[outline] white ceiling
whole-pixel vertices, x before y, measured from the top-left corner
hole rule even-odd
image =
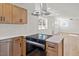
[[[57,12],[58,13],[63,16],[71,18],[79,18],[79,3],[47,3],[48,8],[51,8],[56,10]],[[19,6],[27,9],[31,11],[29,12],[32,12],[34,8],[34,3],[20,3],[16,4],[14,4]]]

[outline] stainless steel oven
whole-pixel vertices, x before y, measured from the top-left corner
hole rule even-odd
[[[26,36],[26,45],[27,51],[26,49],[26,54],[28,54],[35,50],[35,49],[39,49],[39,51],[45,51],[45,46],[46,40],[49,36],[50,38],[50,35],[47,35],[47,38],[43,39],[39,39],[38,36],[38,34],[36,34],[34,35]]]

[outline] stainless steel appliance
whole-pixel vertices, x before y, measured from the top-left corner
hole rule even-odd
[[[26,44],[27,50],[26,54],[28,54],[35,50],[35,49],[39,49],[39,51],[44,51],[45,53],[45,43],[46,39],[52,36],[53,35],[44,35],[47,37],[43,39],[41,38],[39,38],[39,34],[33,34],[35,35],[26,36]]]

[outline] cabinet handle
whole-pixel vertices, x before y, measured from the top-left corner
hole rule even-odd
[[[20,42],[20,46],[21,48],[21,44]]]
[[[2,15],[0,18],[0,21],[2,21]]]
[[[3,17],[3,21],[5,21],[5,17]]]
[[[20,22],[22,22],[22,19],[20,19]]]
[[[55,47],[47,45],[49,46],[47,47],[55,48]]]
[[[0,16],[0,20],[1,22],[1,18]]]

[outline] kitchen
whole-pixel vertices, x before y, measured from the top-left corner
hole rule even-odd
[[[0,17],[1,18],[0,25],[1,29],[0,27],[0,55],[3,56],[64,56],[79,55],[79,48],[78,44],[79,40],[77,40],[79,36],[79,29],[78,31],[79,25],[78,27],[79,22],[78,18],[79,6],[78,8],[79,4],[77,3],[48,3],[44,4],[43,2],[42,7],[41,5],[40,7],[41,3],[19,3],[5,4],[1,4],[0,2],[0,16],[2,16],[3,17]],[[39,18],[40,14],[44,14],[43,13],[39,11],[42,10],[40,11],[44,10],[42,11],[48,11],[48,13],[44,15],[40,15],[42,16],[40,17]],[[19,20],[18,20],[19,18],[23,18]],[[36,14],[33,13],[36,11]],[[3,16],[7,16],[6,18],[4,17]],[[33,49],[33,50],[31,49],[32,47]],[[31,52],[28,51],[31,50]],[[12,8],[10,7],[13,6]],[[9,16],[6,15],[8,14]],[[7,13],[6,11],[7,9]],[[42,23],[44,22],[44,24]],[[4,6],[1,6],[2,5]],[[43,22],[42,21],[43,19]]]

